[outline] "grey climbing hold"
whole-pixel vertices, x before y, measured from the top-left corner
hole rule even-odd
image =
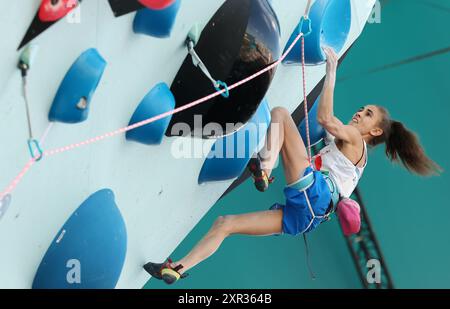
[[[3,216],[4,216],[8,209],[10,205],[11,201],[11,196],[12,195],[8,194],[1,199],[0,200],[0,220],[1,220]]]

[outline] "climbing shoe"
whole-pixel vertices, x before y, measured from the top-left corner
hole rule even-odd
[[[169,259],[165,262],[160,264],[149,262],[142,267],[153,277],[159,280],[163,280],[166,283],[170,285],[174,283],[180,279],[182,279],[188,276],[188,274],[180,274],[179,271],[184,267],[181,265],[179,265],[174,268],[173,269],[171,265],[173,260]]]
[[[251,174],[253,178],[256,189],[261,192],[265,192],[268,188],[270,184],[274,181],[274,177],[269,178],[267,174],[262,168],[261,159],[259,155],[255,158],[252,158],[249,162],[247,166],[247,167]]]

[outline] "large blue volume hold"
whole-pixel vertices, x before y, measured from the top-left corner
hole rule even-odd
[[[129,125],[132,125],[172,110],[175,108],[175,99],[168,86],[164,83],[160,83],[153,88],[144,98],[134,113],[130,121]],[[148,145],[156,145],[161,143],[165,132],[171,120],[171,116],[169,116],[152,123],[137,128],[129,131],[126,134],[126,139],[131,140]]]
[[[77,123],[85,121],[88,117],[90,104],[95,91],[102,77],[107,64],[96,49],[89,49],[83,52],[73,64],[65,76],[57,92],[49,113],[49,121],[57,121],[65,123]]]
[[[155,37],[161,38],[165,38],[169,37],[172,31],[176,18],[178,12],[181,5],[181,0],[176,0],[173,4],[166,8],[161,10],[157,10],[146,8],[139,10],[136,14],[133,24],[133,31],[136,33],[143,34]]]
[[[305,64],[314,65],[322,63],[327,59],[322,48],[326,46],[332,47],[338,54],[342,49],[347,39],[351,25],[351,4],[350,0],[317,0],[311,8],[309,16],[311,21],[312,31],[309,35],[305,37]],[[301,41],[299,40],[292,50],[284,60],[283,64],[301,64]],[[297,26],[286,45],[285,52],[300,33],[299,26]]]
[[[198,38],[195,50],[215,80],[231,85],[266,68],[278,60],[281,54],[280,41],[280,27],[276,13],[272,8],[268,0],[226,0],[200,33],[190,32],[191,38]],[[195,137],[210,138],[218,138],[234,133],[250,120],[267,93],[275,74],[276,69],[266,72],[257,78],[231,91],[228,98],[218,96],[174,115],[166,133],[167,136],[188,136],[188,130],[171,130],[176,124],[188,125],[190,130]],[[215,91],[213,84],[198,67],[193,64],[192,57],[188,55],[182,65],[171,85],[171,89],[176,99],[177,108],[209,95]],[[203,129],[211,123],[217,123],[222,127],[213,132]],[[196,121],[197,116],[202,116],[202,121]],[[231,122],[237,126],[228,126]]]
[[[55,237],[42,260],[36,274],[32,285],[33,289],[110,289],[115,288],[121,273],[125,259],[127,247],[127,236],[125,223],[119,210],[116,205],[113,192],[107,188],[93,194],[72,214]]]
[[[208,182],[230,180],[240,176],[245,169],[252,156],[264,140],[271,121],[270,109],[267,100],[263,100],[258,109],[254,115],[247,124],[238,131],[231,135],[218,139],[213,146],[201,170],[198,180],[199,184]]]

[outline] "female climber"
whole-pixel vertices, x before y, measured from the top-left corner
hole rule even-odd
[[[266,191],[270,182],[270,175],[280,152],[282,159],[285,176],[288,185],[284,190],[286,201],[284,205],[276,204],[270,210],[246,214],[219,217],[206,235],[187,256],[176,262],[169,260],[161,264],[147,263],[143,268],[153,277],[171,284],[187,276],[186,271],[211,256],[228,236],[238,234],[262,236],[285,234],[296,235],[309,232],[326,219],[341,197],[349,197],[357,185],[367,164],[367,146],[373,147],[385,143],[387,157],[394,162],[401,162],[407,170],[423,176],[439,173],[440,167],[426,155],[415,134],[410,131],[400,122],[391,119],[386,109],[380,106],[368,105],[359,109],[348,124],[344,124],[333,114],[334,94],[338,57],[331,48],[323,48],[327,57],[326,76],[317,112],[317,119],[331,137],[326,145],[310,164],[308,153],[297,127],[288,111],[280,106],[271,111],[272,117],[265,146],[258,156],[251,160],[248,167],[252,174],[256,188],[260,191]]]

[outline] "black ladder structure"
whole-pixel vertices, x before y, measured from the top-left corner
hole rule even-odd
[[[365,206],[359,189],[357,188],[352,197],[356,201],[358,202],[361,208],[361,231],[357,234],[345,238],[356,267],[357,271],[362,283],[363,287],[367,289],[393,289],[394,285],[378,242],[374,232]],[[366,264],[371,260],[376,260],[379,267],[379,280],[368,279],[368,271],[372,268]]]

